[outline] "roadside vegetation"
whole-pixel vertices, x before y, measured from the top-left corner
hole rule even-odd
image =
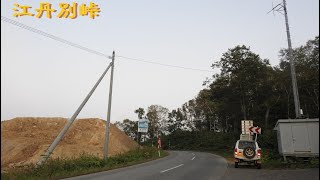
[[[113,157],[109,157],[107,161],[96,156],[88,154],[82,154],[79,158],[61,159],[51,159],[41,166],[40,165],[37,169],[34,165],[30,165],[9,170],[5,173],[1,173],[1,179],[8,180],[30,180],[57,179],[75,176],[87,174],[119,168],[154,160],[159,158],[158,151],[156,148],[148,147],[144,147],[139,149],[138,149],[122,154]],[[161,158],[166,156],[169,154],[165,151],[161,151]]]
[[[187,150],[208,152],[219,155],[227,159],[228,163],[233,165],[234,161],[234,155],[233,157],[235,143],[238,138],[239,140],[239,134],[233,133],[225,133],[203,132],[188,132],[180,131],[163,137],[163,148],[169,150]],[[279,155],[278,151],[277,142],[276,131],[270,131],[262,134],[258,136],[258,141],[259,145],[262,149],[261,158],[262,168],[267,169],[290,169],[315,168],[319,168],[319,158],[305,158],[287,157],[287,162],[283,162],[283,157]]]
[[[217,72],[203,81],[204,88],[200,90],[197,96],[184,103],[180,107],[171,110],[160,105],[150,105],[146,110],[140,107],[135,111],[140,119],[146,117],[149,121],[148,133],[141,135],[136,132],[138,122],[127,119],[115,124],[134,140],[143,142],[156,145],[156,136],[160,135],[165,149],[176,150],[189,150],[213,152],[232,160],[234,147],[241,133],[241,120],[253,120],[255,126],[259,126],[262,130],[262,134],[258,136],[258,143],[262,150],[262,168],[298,168],[319,167],[319,158],[312,158],[305,162],[299,158],[288,159],[288,163],[284,163],[278,151],[276,133],[273,129],[278,119],[296,119],[295,114],[290,65],[288,58],[288,49],[279,50],[278,64],[274,65],[270,64],[269,59],[263,58],[247,46],[239,45],[226,50],[219,59],[212,60],[211,68]],[[319,118],[319,35],[299,47],[293,49],[300,102],[304,113],[304,118]]]

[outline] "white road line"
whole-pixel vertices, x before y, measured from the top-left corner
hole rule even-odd
[[[193,156],[196,154],[192,153]]]
[[[195,159],[195,155],[194,157],[190,160],[194,160]]]
[[[180,164],[180,165],[167,169],[160,172],[161,173],[174,169],[184,165],[185,164]]]

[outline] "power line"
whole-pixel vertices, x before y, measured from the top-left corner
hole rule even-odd
[[[50,34],[34,28],[21,23],[10,19],[3,16],[1,16],[1,20],[5,21],[6,22],[22,28],[30,31],[43,36],[47,37],[65,44],[67,44],[71,46],[75,47],[88,52],[94,54],[105,57],[109,58],[110,56],[106,54],[93,50],[83,46],[77,44],[61,38]]]
[[[89,48],[82,46],[72,42],[56,36],[45,32],[34,28],[16,21],[5,17],[3,16],[1,16],[1,20],[3,21],[19,27],[30,31],[43,36],[60,42],[74,47],[96,55],[101,56],[108,58],[112,57],[108,55]],[[164,66],[174,68],[178,68],[188,70],[198,71],[205,72],[214,72],[212,71],[194,68],[180,66],[167,64],[155,62],[156,61],[150,61],[142,59],[134,58],[119,55],[115,57],[117,57],[129,60],[134,61],[142,62],[157,65]]]
[[[192,68],[187,67],[172,65],[160,63],[153,61],[149,61],[142,59],[132,58],[119,55],[115,57],[118,57],[123,58],[129,60],[142,62],[152,64],[163,66],[177,68],[189,70],[199,71],[206,72],[214,72],[212,71],[207,70]]]

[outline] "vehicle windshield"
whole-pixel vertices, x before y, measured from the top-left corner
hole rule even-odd
[[[256,149],[256,147],[255,142],[249,141],[239,141],[238,149],[239,147],[239,149],[243,149],[247,147],[251,147],[255,149]]]

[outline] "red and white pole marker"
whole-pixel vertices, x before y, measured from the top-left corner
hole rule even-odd
[[[161,144],[161,140],[159,136],[158,138],[158,148],[159,158],[161,156],[160,152]]]

